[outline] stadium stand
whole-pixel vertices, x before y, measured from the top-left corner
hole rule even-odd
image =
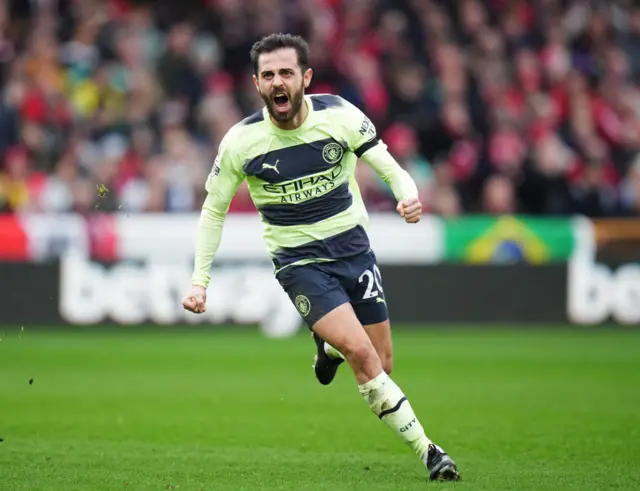
[[[428,212],[441,215],[526,213],[536,215],[638,216],[640,210],[640,8],[628,2],[468,0],[452,1],[406,0],[209,0],[191,1],[7,0],[0,9],[0,211],[81,212],[180,212],[197,210],[203,198],[204,182],[222,135],[237,121],[260,108],[262,102],[252,83],[248,50],[260,36],[277,31],[299,33],[309,40],[315,74],[310,93],[337,92],[369,114],[392,152],[417,180]],[[363,195],[371,212],[394,210],[393,195],[364,164],[357,172]],[[256,212],[243,186],[232,204],[231,213]],[[95,188],[101,184],[108,190],[100,200]]]

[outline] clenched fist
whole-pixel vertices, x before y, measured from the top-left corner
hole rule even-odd
[[[404,217],[407,223],[416,223],[420,221],[422,210],[422,205],[420,201],[416,198],[407,198],[407,199],[400,201],[397,206],[397,210],[401,217]]]
[[[190,311],[194,313],[204,313],[206,310],[206,290],[203,286],[197,285],[193,285],[189,293],[183,298],[182,303],[184,309]]]

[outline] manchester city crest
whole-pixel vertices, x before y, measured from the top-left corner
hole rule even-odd
[[[305,317],[309,314],[311,307],[310,302],[306,296],[302,295],[298,295],[295,299],[295,305],[298,310],[303,317]]]
[[[332,164],[336,164],[341,161],[344,151],[341,145],[337,143],[333,142],[325,145],[323,149],[323,158],[327,163]]]

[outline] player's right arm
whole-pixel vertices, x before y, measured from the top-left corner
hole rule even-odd
[[[191,283],[191,291],[183,300],[183,307],[197,313],[205,312],[206,291],[210,281],[210,270],[221,241],[224,221],[231,202],[245,176],[237,165],[237,155],[229,145],[229,135],[227,135],[220,145],[218,152],[205,186],[207,194],[200,213],[196,237],[194,268]]]

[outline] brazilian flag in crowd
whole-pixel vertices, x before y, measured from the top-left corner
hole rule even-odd
[[[522,263],[539,264],[551,262],[566,262],[574,249],[574,234],[571,219],[530,218],[532,217],[510,216],[493,217],[489,216],[471,216],[458,219],[445,219],[444,236],[444,261],[481,264],[486,263]]]

